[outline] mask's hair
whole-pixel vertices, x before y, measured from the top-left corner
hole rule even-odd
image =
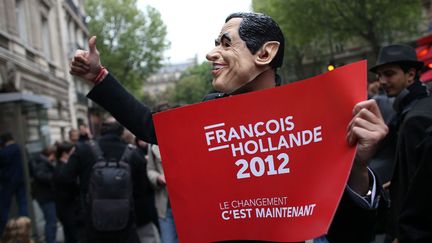
[[[226,22],[233,18],[242,18],[239,28],[239,35],[242,40],[246,42],[247,47],[254,55],[267,41],[276,41],[280,43],[278,51],[276,55],[269,65],[275,70],[282,66],[284,55],[284,51],[285,41],[284,36],[279,26],[271,17],[261,13],[249,13],[239,12],[237,13],[233,13],[228,16],[225,21]]]

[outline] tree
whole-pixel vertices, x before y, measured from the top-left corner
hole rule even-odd
[[[305,79],[304,60],[307,58],[317,64],[327,64],[336,52],[334,48],[335,44],[357,43],[359,47],[368,47],[372,52],[373,56],[377,56],[381,45],[385,43],[408,41],[418,34],[421,18],[421,6],[419,1],[404,0],[295,0],[253,0],[253,10],[263,12],[273,17],[280,25],[285,34],[286,42],[285,65],[284,69],[285,73],[295,73],[297,79]],[[314,75],[317,70],[308,70],[309,76]]]
[[[383,43],[398,41],[405,41],[411,37],[418,35],[421,16],[421,5],[420,1],[404,0],[353,0],[349,1],[335,0],[329,0],[317,6],[321,6],[314,9],[315,23],[320,24],[326,24],[329,30],[334,32],[335,37],[339,37],[342,40],[352,39],[352,37],[356,37],[365,41],[372,49],[376,57],[380,48]],[[325,20],[317,15],[321,12],[326,14],[320,16],[326,18]]]
[[[173,88],[171,88],[167,91],[170,103],[183,105],[184,104],[191,104],[196,103],[201,101],[204,96],[212,90],[211,82],[212,78],[211,69],[210,63],[206,62],[201,63],[203,64],[193,66],[186,70],[182,75],[180,79]]]
[[[136,8],[136,0],[86,0],[85,7],[89,19],[88,24],[91,35],[96,35],[98,43],[97,45],[98,49],[101,54],[101,62],[121,81],[124,86],[135,94],[141,96],[143,80],[160,68],[164,50],[168,48],[170,44],[166,39],[167,32],[166,27],[161,19],[160,13],[155,9],[148,6],[144,12]]]

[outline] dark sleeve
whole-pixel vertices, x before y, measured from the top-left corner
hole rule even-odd
[[[104,108],[124,126],[136,136],[142,140],[152,144],[157,144],[156,136],[152,118],[151,110],[146,106],[140,102],[131,94],[109,73],[106,78],[92,89],[87,96],[89,98]]]
[[[69,158],[67,163],[66,164],[62,166],[61,170],[60,170],[57,178],[62,182],[68,182],[76,180],[76,179],[80,174],[80,172],[81,168],[80,163],[83,159],[81,157],[81,153],[82,155],[84,149],[84,145],[77,144],[74,151]]]
[[[373,237],[375,224],[377,217],[377,209],[367,209],[360,206],[353,201],[345,190],[327,235],[327,238],[330,243],[344,243],[348,242],[353,243],[370,243]]]

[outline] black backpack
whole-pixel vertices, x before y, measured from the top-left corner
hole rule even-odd
[[[92,168],[90,176],[87,200],[90,211],[92,226],[99,231],[116,231],[125,229],[128,224],[130,215],[133,211],[133,191],[131,171],[128,163],[127,163],[132,152],[132,148],[127,146],[120,160],[118,161],[108,161],[103,157],[101,149],[96,141],[90,140],[88,142],[96,159],[96,161]]]

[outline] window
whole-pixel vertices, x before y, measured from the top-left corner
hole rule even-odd
[[[4,69],[2,65],[0,65],[0,90],[3,85],[4,84],[6,83],[4,75]]]
[[[73,20],[72,22],[71,20],[68,24],[68,26],[69,40],[71,44],[75,45],[76,40],[75,33],[75,28]],[[74,48],[76,47],[74,46],[73,46]]]
[[[48,60],[52,60],[51,45],[50,32],[48,20],[46,17],[42,16],[41,22],[42,30],[42,38],[43,52],[45,56]]]
[[[28,43],[27,27],[26,20],[25,7],[24,0],[16,0],[16,11],[17,27],[19,36],[23,41],[24,43]]]

